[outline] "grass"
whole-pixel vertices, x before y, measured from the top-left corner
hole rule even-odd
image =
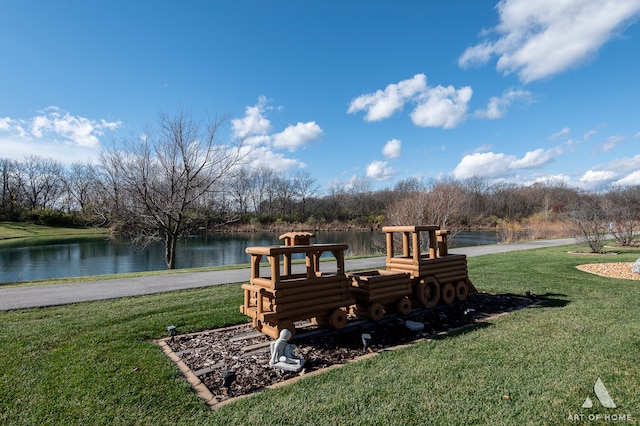
[[[18,238],[43,237],[51,237],[62,238],[66,237],[75,238],[79,236],[93,236],[108,235],[110,230],[102,228],[69,228],[49,226],[38,225],[19,222],[0,222],[0,245],[7,240],[12,240]]]
[[[637,250],[603,258],[567,254],[576,247],[560,247],[469,258],[470,275],[475,285],[483,291],[523,294],[527,290],[544,297],[544,304],[492,320],[484,326],[457,334],[427,341],[316,376],[227,405],[214,413],[198,398],[166,356],[149,340],[167,335],[166,327],[174,323],[182,334],[245,321],[238,309],[243,296],[238,284],[139,297],[50,308],[0,312],[4,332],[0,344],[0,424],[316,424],[566,424],[569,415],[607,414],[632,415],[635,424],[640,416],[640,308],[638,282],[604,278],[579,271],[574,267],[582,262],[635,261]],[[601,378],[619,408],[606,410],[599,403],[592,389],[597,378]],[[580,408],[587,396],[594,401],[593,409]]]

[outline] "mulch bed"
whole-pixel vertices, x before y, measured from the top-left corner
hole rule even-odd
[[[270,356],[269,343],[274,340],[256,331],[249,325],[245,325],[174,337],[163,341],[171,350],[206,387],[211,394],[209,404],[213,406],[229,399],[253,393],[285,381],[338,364],[343,364],[367,355],[414,342],[421,339],[432,338],[445,333],[481,322],[490,317],[520,309],[535,303],[535,299],[509,295],[498,295],[480,293],[469,296],[465,301],[429,309],[415,309],[408,317],[388,316],[377,322],[361,320],[352,321],[343,330],[325,330],[308,324],[299,331],[292,343],[297,344],[296,353],[305,360],[304,369],[299,373],[287,372],[268,366]],[[421,332],[410,331],[405,325],[407,319],[425,324]],[[367,348],[363,344],[362,333],[370,334],[371,338]]]

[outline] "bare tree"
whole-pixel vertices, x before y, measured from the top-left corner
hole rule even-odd
[[[126,228],[135,241],[145,244],[160,240],[165,244],[165,261],[169,270],[176,268],[176,249],[178,240],[189,227],[189,215],[200,206],[202,199],[214,200],[211,194],[221,190],[239,167],[241,160],[240,147],[241,141],[234,145],[224,144],[218,140],[220,128],[225,123],[225,119],[209,123],[203,132],[200,124],[194,121],[190,113],[180,110],[173,117],[163,114],[159,116],[157,137],[152,131],[145,133],[142,137],[125,140],[121,147],[115,146],[101,154],[102,166],[114,177],[114,182],[118,182],[124,195],[121,208],[126,222]]]
[[[98,173],[94,164],[88,163],[74,162],[66,172],[63,178],[67,201],[67,212],[78,211],[86,218],[90,217],[88,209],[91,202],[96,202],[97,198]]]
[[[33,209],[39,208],[44,209],[56,207],[60,200],[63,190],[63,168],[61,163],[51,159],[46,159],[33,155],[26,157],[20,167],[23,177],[25,188],[24,192],[27,199],[28,208]]]
[[[451,228],[454,232],[460,225],[460,217],[465,199],[465,194],[462,186],[458,181],[452,180],[444,180],[433,183],[427,197],[428,204],[427,205],[426,218],[432,224],[438,225],[442,229],[447,229]]]
[[[0,175],[2,182],[0,207],[3,215],[7,218],[14,218],[19,212],[22,207],[21,202],[23,191],[22,177],[19,171],[19,165],[17,161],[9,159],[0,159]]]
[[[640,186],[634,186],[625,188],[617,187],[611,187],[606,196],[610,203],[610,221],[609,230],[620,246],[637,246],[640,242],[638,232],[640,228]]]
[[[292,180],[294,193],[302,203],[302,215],[301,219],[304,220],[306,212],[306,202],[317,194],[319,190],[319,186],[314,178],[306,171],[298,170],[292,173]]]
[[[423,190],[404,197],[404,198],[398,200],[387,208],[387,215],[385,221],[387,225],[397,226],[421,225],[425,224],[426,214],[428,208],[429,202],[427,193]]]
[[[601,253],[606,240],[609,228],[609,215],[605,201],[600,195],[594,194],[582,194],[573,204],[569,212],[563,219],[569,230],[575,237],[578,242],[586,245],[590,248],[592,253]]]
[[[247,214],[248,210],[250,193],[251,187],[250,189],[251,181],[250,182],[251,170],[247,167],[241,167],[236,174],[236,178],[231,181],[229,187],[230,194],[238,210],[243,214]]]

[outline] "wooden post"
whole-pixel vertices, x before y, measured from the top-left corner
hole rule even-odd
[[[341,275],[345,274],[345,266],[344,251],[341,250],[337,251],[331,251],[334,256],[336,260],[337,265],[337,269],[336,273],[337,275]]]
[[[410,238],[410,232],[403,232],[403,256],[408,257],[412,256],[411,255],[409,250],[410,246],[410,241],[409,236]]]
[[[448,254],[448,243],[447,239],[448,231],[446,230],[438,230],[436,232],[438,243],[438,253],[439,257],[447,256]]]
[[[317,254],[312,252],[308,252],[305,254],[306,262],[306,275],[308,279],[316,277],[315,276],[316,262],[315,258]]]
[[[271,281],[274,286],[280,281],[280,274],[279,255],[268,255],[267,257],[269,261],[271,269]]]
[[[416,231],[412,233],[413,241],[413,262],[415,265],[419,264],[420,258],[420,252],[421,248],[420,239],[420,233]]]
[[[251,272],[250,283],[253,284],[253,278],[260,277],[260,264],[262,257],[262,255],[252,255],[251,260]]]
[[[391,260],[394,254],[394,249],[393,232],[387,232],[386,235],[386,261],[388,264]]]
[[[435,234],[435,230],[430,230],[428,231],[429,239],[429,258],[432,259],[436,258],[437,241],[436,238]]]
[[[291,275],[292,261],[292,255],[290,254],[284,254],[284,259],[283,263],[284,275],[286,276]]]

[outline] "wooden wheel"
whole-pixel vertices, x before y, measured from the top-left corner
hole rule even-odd
[[[313,320],[315,323],[324,327],[328,327],[336,329],[341,329],[346,325],[347,321],[347,314],[344,310],[340,309],[335,309],[328,316],[316,317]]]
[[[456,291],[452,283],[447,283],[442,286],[441,295],[442,301],[446,304],[451,304],[455,299],[456,295]]]
[[[372,304],[368,306],[366,312],[366,316],[373,321],[377,322],[378,321],[382,319],[384,315],[384,310],[383,306],[379,303],[372,303]]]
[[[438,303],[440,299],[441,295],[441,290],[439,282],[433,277],[428,277],[421,281],[416,285],[415,294],[417,300],[423,305],[428,308],[435,307]]]
[[[407,297],[403,297],[395,303],[395,307],[396,311],[402,315],[408,315],[411,311],[412,307],[411,300]]]
[[[336,329],[340,329],[344,328],[347,322],[347,315],[345,311],[341,309],[336,309],[328,316],[328,322],[331,327]]]
[[[467,300],[466,299],[469,293],[469,288],[466,282],[464,281],[457,281],[455,285],[456,300],[461,301]]]

